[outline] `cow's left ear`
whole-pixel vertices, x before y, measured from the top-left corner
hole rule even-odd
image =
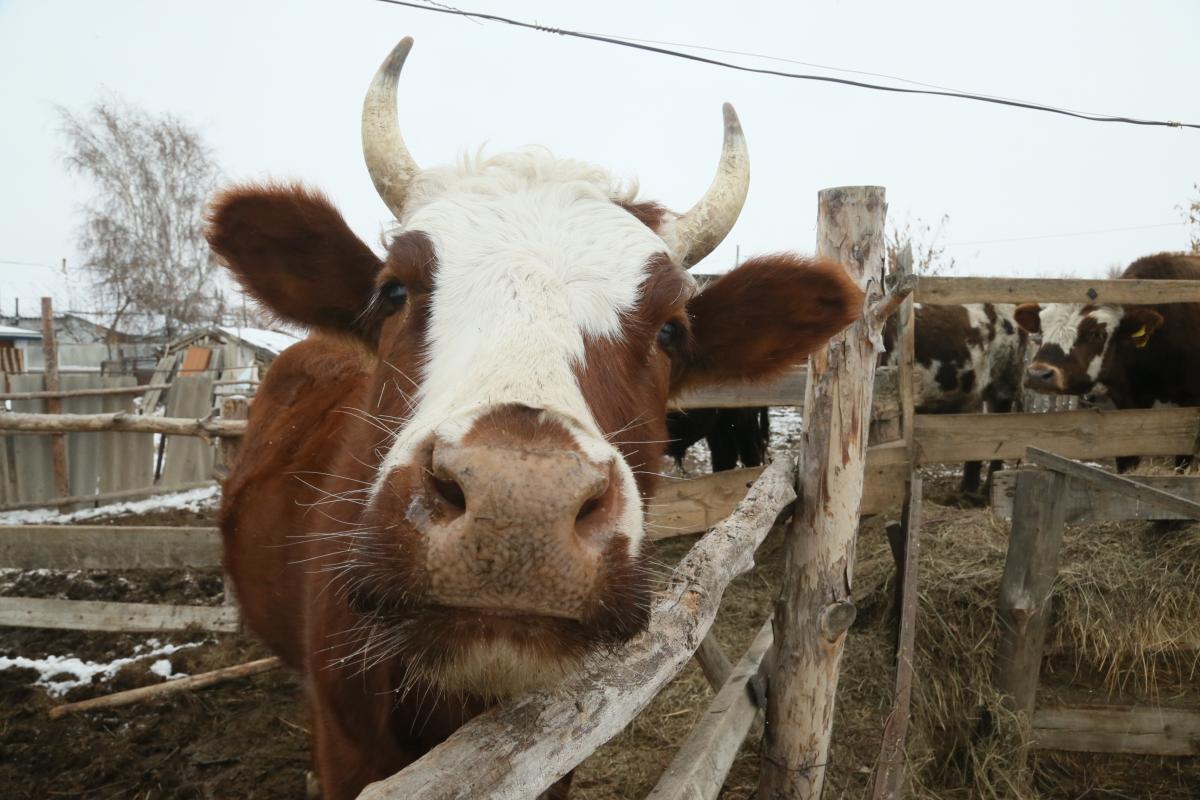
[[[787,253],[750,259],[714,282],[687,304],[693,340],[689,358],[672,380],[672,393],[703,385],[768,380],[797,364],[860,316],[865,294],[836,261],[804,259]]]
[[[1162,324],[1164,319],[1160,313],[1151,308],[1142,306],[1126,307],[1122,317],[1117,334],[1118,338],[1129,338],[1136,348],[1145,347],[1153,334]]]

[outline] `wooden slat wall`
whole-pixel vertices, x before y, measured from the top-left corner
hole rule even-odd
[[[213,446],[199,438],[188,436],[171,436],[167,438],[164,470],[161,485],[170,486],[210,479],[212,475],[214,460]],[[170,417],[205,418],[212,409],[213,376],[209,374],[177,376],[168,393],[166,415]]]
[[[204,527],[91,526],[83,525],[42,525],[38,526],[0,526],[0,568],[73,570],[78,569],[141,569],[214,567],[220,565],[221,543],[217,529]]]

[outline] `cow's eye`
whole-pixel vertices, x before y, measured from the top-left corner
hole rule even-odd
[[[681,331],[680,325],[676,322],[672,321],[667,321],[660,329],[657,334],[657,341],[660,347],[668,347],[677,341]]]
[[[393,281],[384,285],[381,290],[381,295],[385,301],[389,304],[392,311],[397,311],[403,308],[408,298],[408,289],[401,283]]]

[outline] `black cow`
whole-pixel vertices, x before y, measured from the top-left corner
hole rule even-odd
[[[739,462],[746,467],[760,466],[765,462],[770,436],[768,408],[705,408],[668,412],[667,417],[668,442],[667,453],[681,466],[686,451],[701,439],[705,439],[710,451],[713,472],[737,468]]]

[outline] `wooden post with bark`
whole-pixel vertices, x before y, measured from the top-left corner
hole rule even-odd
[[[46,405],[48,414],[62,414],[62,398],[57,394],[61,389],[59,379],[57,349],[53,315],[52,298],[42,297],[41,302],[45,390],[53,395],[46,398]],[[60,433],[51,437],[52,463],[56,495],[60,498],[69,498],[71,494],[67,461],[66,437]]]
[[[1059,554],[1065,523],[1068,477],[1054,470],[1022,470],[1018,475],[1009,547],[1000,589],[998,612],[1000,635],[996,648],[993,672],[994,683],[1014,711],[1023,712],[1032,718],[1046,632],[1050,616],[1051,590],[1057,572]]]
[[[869,294],[861,319],[811,357],[805,404],[797,508],[786,549],[783,588],[774,613],[774,648],[768,680],[766,725],[758,796],[764,800],[820,797],[829,751],[839,667],[845,635],[856,614],[851,595],[854,550],[864,479],[865,456],[874,376],[883,317],[881,298],[885,256],[884,230],[886,203],[883,187],[846,187],[824,190],[819,194],[818,255],[840,261]]]

